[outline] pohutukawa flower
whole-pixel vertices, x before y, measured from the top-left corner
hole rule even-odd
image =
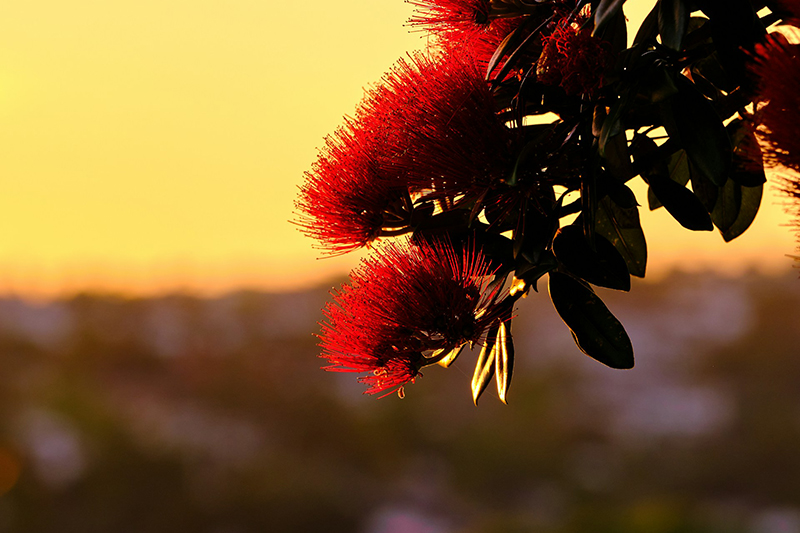
[[[434,34],[444,34],[455,32],[462,34],[469,34],[480,31],[482,26],[488,25],[491,6],[490,0],[407,0],[411,4],[417,7],[416,14],[409,21],[410,25],[420,27]]]
[[[351,275],[351,282],[333,294],[334,300],[326,308],[321,337],[322,356],[332,363],[328,370],[372,373],[360,380],[370,385],[368,393],[402,389],[403,385],[414,380],[423,366],[434,364],[451,351],[467,343],[478,342],[492,323],[503,319],[503,306],[499,304],[499,289],[488,290],[488,286],[492,272],[489,260],[471,244],[467,244],[459,254],[451,244],[421,241],[418,245],[389,243],[377,250],[375,255],[366,259]]]
[[[543,37],[543,50],[537,65],[537,78],[542,84],[562,87],[568,95],[586,94],[591,95],[602,85],[603,75],[611,59],[610,43],[591,35],[591,27],[580,29],[585,19],[582,15],[575,20],[565,17],[558,22],[551,34]]]
[[[780,37],[770,36],[765,45],[757,45],[751,72],[758,81],[758,100],[768,102],[757,110],[753,122],[754,129],[760,140],[768,146],[764,151],[764,163],[773,166],[783,166],[800,173],[800,136],[797,131],[800,119],[800,46],[790,44]]]
[[[297,223],[305,233],[317,239],[323,248],[332,253],[343,253],[368,244],[379,236],[403,231],[407,224],[403,213],[410,210],[410,201],[406,184],[384,156],[382,137],[374,129],[349,120],[345,126],[326,139],[326,144],[312,170],[306,174],[306,181],[302,187],[296,205],[301,214]]]
[[[763,163],[773,167],[782,167],[789,170],[783,173],[779,181],[779,188],[790,200],[787,210],[794,216],[795,228],[800,238],[800,136],[797,131],[800,117],[800,46],[790,44],[780,35],[769,36],[765,44],[756,46],[751,72],[758,81],[758,100],[767,102],[763,107],[758,108],[749,125],[764,146],[763,150],[753,146],[748,152],[751,160],[758,162],[763,151]],[[783,4],[788,8],[795,7],[795,13],[800,14],[800,1],[795,1],[791,7],[787,1]]]
[[[335,304],[330,304],[323,310],[328,322],[322,322],[321,346],[323,350],[322,356],[332,363],[326,370],[340,372],[359,372],[368,374],[358,379],[370,386],[365,393],[374,394],[389,390],[387,394],[398,390],[421,374],[420,369],[425,363],[425,359],[421,353],[412,351],[402,352],[390,343],[396,334],[389,328],[384,328],[374,323],[365,323],[357,313],[360,306],[356,292],[354,301],[348,298],[354,294],[351,286],[344,286],[336,296]]]
[[[391,151],[398,156],[398,165],[405,169],[409,186],[416,191],[434,191],[439,197],[476,196],[486,189],[496,186],[507,176],[513,164],[519,137],[498,118],[494,99],[477,65],[468,53],[451,49],[435,56],[415,55],[408,61],[400,61],[384,80],[385,93],[374,108],[387,106],[394,111],[392,129],[405,132],[407,136]]]

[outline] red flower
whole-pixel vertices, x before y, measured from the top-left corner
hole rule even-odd
[[[326,139],[325,146],[311,171],[306,173],[306,181],[302,187],[296,205],[301,214],[297,223],[306,234],[317,239],[331,253],[343,253],[368,244],[380,235],[403,229],[408,224],[402,212],[409,208],[406,198],[408,194],[406,184],[384,156],[383,138],[371,125],[348,121],[345,126]]]
[[[482,27],[488,25],[491,6],[490,0],[407,0],[411,4],[417,7],[416,14],[408,21],[411,26],[419,26],[432,33],[439,34],[444,34],[453,32],[461,34],[469,34],[480,32]]]
[[[319,240],[331,252],[343,253],[368,244],[378,237],[403,233],[410,229],[411,199],[408,192],[433,192],[438,197],[470,196],[466,201],[505,178],[512,164],[516,135],[496,117],[494,99],[476,65],[467,54],[451,51],[433,56],[415,55],[408,61],[402,60],[384,78],[382,84],[369,91],[352,120],[330,137],[301,189],[296,205],[301,214],[297,223],[305,233]]]
[[[469,342],[479,341],[487,328],[501,317],[501,308],[498,304],[498,289],[488,290],[490,263],[481,252],[468,244],[460,254],[450,244],[422,242],[418,245],[389,243],[363,262],[351,275],[351,282],[333,294],[335,300],[323,310],[327,321],[322,323],[321,345],[323,357],[332,363],[328,370],[372,373],[360,380],[370,385],[367,393],[376,393],[388,389],[401,390],[403,385],[414,380],[422,367],[436,362],[447,353]]]
[[[771,35],[765,45],[757,45],[751,72],[758,81],[758,100],[768,102],[756,112],[753,125],[757,135],[768,147],[764,152],[764,162],[772,166],[784,166],[800,173],[800,135],[798,135],[798,125],[800,118],[800,46],[789,44],[783,39]]]
[[[798,135],[798,123],[800,123],[800,46],[790,44],[780,35],[770,35],[765,44],[756,46],[751,72],[758,81],[758,92],[757,101],[765,101],[766,105],[759,107],[750,121],[750,126],[764,146],[745,149],[746,153],[753,162],[760,162],[762,154],[764,163],[770,166],[788,169],[779,180],[780,190],[793,202],[786,207],[794,216],[795,227],[800,238],[800,135]],[[782,2],[796,14],[800,14],[800,1]],[[800,21],[796,16],[793,21]]]
[[[586,94],[590,95],[602,85],[602,78],[611,58],[609,43],[591,35],[591,27],[581,28],[586,19],[582,16],[573,21],[568,16],[560,20],[551,34],[543,38],[543,50],[537,65],[537,78],[544,85],[561,86],[568,95]]]
[[[436,197],[476,196],[488,188],[495,186],[506,177],[513,163],[518,136],[498,118],[494,99],[479,69],[468,53],[451,49],[435,56],[414,55],[410,61],[400,61],[384,80],[384,92],[381,99],[373,99],[371,109],[387,107],[397,111],[392,118],[392,129],[407,134],[392,150],[398,157],[397,163],[405,170],[410,188],[419,191],[435,191]]]

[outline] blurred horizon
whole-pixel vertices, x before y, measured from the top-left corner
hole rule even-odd
[[[356,107],[366,87],[377,82],[398,58],[425,45],[424,34],[403,27],[414,7],[400,0],[366,4],[355,0],[270,3],[236,0],[221,4],[208,0],[146,0],[132,4],[42,0],[5,5],[0,23],[0,211],[0,293],[45,299],[83,292],[112,292],[134,297],[180,292],[212,296],[239,289],[288,291],[343,275],[358,262],[359,254],[320,260],[313,242],[289,223],[297,190],[324,140]],[[753,227],[735,242],[726,245],[717,233],[692,234],[662,212],[641,213],[650,251],[649,275],[660,277],[674,268],[717,270],[732,275],[752,268],[778,273],[790,270],[796,245],[779,198],[769,189]],[[624,7],[633,29],[653,0],[629,0]],[[639,185],[639,203],[647,203]]]
[[[603,299],[628,329],[636,354],[636,367],[626,371],[612,370],[580,353],[545,293],[521,300],[513,325],[516,355],[508,406],[500,403],[491,387],[474,407],[469,384],[477,353],[465,351],[449,369],[433,366],[405,390],[405,398],[366,396],[354,373],[324,373],[315,336],[326,295],[324,287],[277,295],[246,291],[208,299],[182,295],[132,300],[111,296],[83,295],[45,304],[0,297],[0,529],[0,533],[141,533],[253,533],[257,532],[464,533],[528,532],[549,533],[792,533],[800,532],[800,359],[800,282],[796,275],[775,277],[758,274],[732,280],[713,273],[675,273],[659,282],[636,282],[631,294],[603,289]]]

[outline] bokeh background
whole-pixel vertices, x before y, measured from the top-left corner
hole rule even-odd
[[[322,373],[314,333],[330,288],[341,282],[358,255],[323,259],[291,223],[294,196],[322,141],[399,56],[425,45],[424,36],[403,26],[412,8],[400,0],[291,2],[184,0],[121,2],[34,0],[3,5],[0,17],[0,532],[143,532],[360,531],[368,533],[432,532],[800,532],[800,281],[788,254],[796,247],[780,197],[770,191],[751,230],[729,245],[716,233],[689,233],[660,209],[642,218],[651,249],[648,280],[635,283],[631,294],[604,293],[610,307],[630,330],[638,365],[630,372],[610,371],[580,354],[544,294],[522,300],[514,327],[519,357],[508,407],[486,394],[477,408],[472,405],[468,387],[474,356],[464,355],[451,370],[432,369],[407,390],[407,399],[366,397],[352,375]],[[634,28],[652,1],[629,0],[624,8]]]

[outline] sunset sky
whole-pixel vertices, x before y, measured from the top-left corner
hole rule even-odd
[[[0,28],[0,292],[50,297],[88,289],[135,295],[181,290],[212,294],[235,288],[292,289],[342,274],[359,259],[355,256],[319,260],[311,241],[290,224],[295,194],[323,139],[357,105],[365,85],[375,82],[404,52],[425,46],[422,36],[403,26],[412,8],[401,0],[276,2],[260,0],[140,0],[134,2],[31,0],[4,4]],[[753,227],[735,242],[725,245],[718,233],[696,234],[683,229],[662,210],[643,219],[650,252],[650,273],[657,275],[676,265],[740,272],[754,265],[775,273],[792,271],[792,261],[783,256],[796,248],[778,197],[769,194]],[[625,10],[631,20],[642,18],[641,1],[629,0]]]

